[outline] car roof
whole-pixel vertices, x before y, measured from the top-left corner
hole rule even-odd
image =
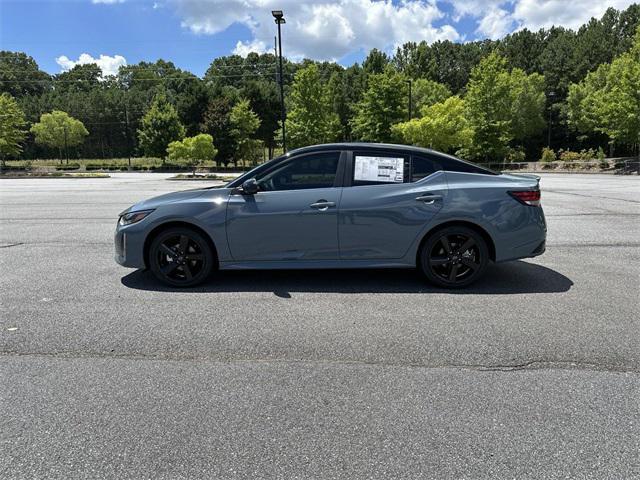
[[[380,143],[358,142],[343,142],[339,143],[331,143],[308,146],[295,149],[286,153],[290,155],[307,152],[343,149],[382,150],[395,150],[410,154],[413,153],[417,154],[422,153],[458,161],[464,161],[454,156],[437,151],[421,147],[400,144]]]

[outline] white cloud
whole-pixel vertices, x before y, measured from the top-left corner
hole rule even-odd
[[[632,0],[557,0],[518,0],[515,5],[513,16],[520,24],[521,28],[527,28],[531,30],[537,30],[542,27],[547,28],[553,25],[576,29],[593,17],[600,18],[610,6],[619,10],[624,9],[636,2]]]
[[[568,28],[577,29],[593,17],[600,18],[610,6],[621,11],[638,0],[445,0],[454,7],[453,21],[457,21],[464,16],[469,16],[477,20],[478,24],[477,33],[494,39],[499,38],[517,29],[527,28],[534,31],[543,28],[548,28],[554,25]]]
[[[430,43],[439,39],[459,40],[460,36],[454,27],[447,24],[436,27],[432,23],[443,18],[444,14],[437,6],[434,0],[404,0],[396,4],[389,0],[321,0],[317,2],[303,2],[295,0],[171,0],[182,18],[182,25],[197,34],[214,34],[223,31],[233,24],[242,24],[249,28],[253,38],[248,42],[238,42],[235,53],[245,54],[252,49],[271,50],[276,29],[271,9],[282,9],[287,23],[283,27],[283,50],[286,56],[295,59],[305,57],[334,60],[361,49],[367,51],[375,47],[385,50],[389,50],[405,42],[425,40]]]
[[[494,40],[503,37],[513,30],[514,21],[509,12],[499,8],[493,8],[483,17],[482,17],[478,23],[477,33]]]
[[[233,53],[242,57],[246,57],[249,53],[254,52],[261,54],[267,51],[266,45],[262,41],[258,40],[255,40],[247,42],[237,41],[235,49],[234,47]]]
[[[476,19],[478,23],[477,33],[494,39],[499,38],[515,30],[525,28],[535,31],[541,28],[548,28],[554,25],[575,29],[588,22],[592,17],[601,18],[610,6],[621,11],[638,0],[489,0],[446,0],[453,6],[454,11],[453,20],[457,21],[464,16],[469,16]]]
[[[453,19],[457,22],[464,16],[468,15],[474,17],[482,17],[486,16],[487,12],[492,12],[503,5],[513,3],[513,0],[445,0],[454,7],[454,12]]]
[[[122,3],[126,0],[91,0],[93,4],[113,4]]]
[[[56,58],[56,63],[60,66],[62,71],[68,71],[77,65],[90,64],[97,64],[101,69],[103,73],[103,76],[114,75],[118,73],[119,67],[127,64],[126,60],[123,56],[119,55],[110,56],[101,54],[97,59],[86,53],[82,53],[75,62],[64,55]]]

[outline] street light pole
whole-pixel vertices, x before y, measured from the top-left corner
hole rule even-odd
[[[412,118],[412,81],[413,80],[409,79],[405,81],[407,82],[409,87],[408,92],[408,116],[409,122]]]
[[[67,130],[67,126],[65,123],[64,128],[64,136],[65,152],[66,162],[68,165],[69,161],[68,149]]]
[[[281,31],[281,24],[286,23],[281,10],[274,10],[272,13],[278,28],[278,44],[279,66],[279,81],[280,85],[281,107],[282,138],[283,153],[286,152],[286,139],[285,118],[286,117],[285,106],[283,80],[283,67],[282,54]]]
[[[547,148],[550,148],[551,132],[552,112],[552,100],[554,96],[555,98],[555,92],[551,91],[553,92],[549,92],[549,110],[548,131],[548,143]]]

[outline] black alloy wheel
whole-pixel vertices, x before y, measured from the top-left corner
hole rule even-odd
[[[173,228],[160,233],[152,242],[149,253],[149,261],[152,272],[162,282],[172,286],[181,287],[187,287],[196,285],[206,280],[213,270],[214,262],[213,253],[208,243],[199,233],[187,228]]]
[[[450,288],[458,288],[466,286],[478,279],[484,271],[488,262],[488,249],[485,241],[480,234],[470,228],[453,226],[437,231],[429,237],[422,247],[420,266],[423,273],[431,282],[439,286]]]

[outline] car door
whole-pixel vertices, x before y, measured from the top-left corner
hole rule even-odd
[[[322,151],[299,155],[278,163],[271,168],[256,174],[259,190],[255,195],[234,194],[229,197],[227,212],[227,238],[234,260],[245,261],[335,260],[339,258],[337,231],[337,215],[341,192],[343,161],[341,151]]]
[[[409,152],[381,151],[355,151],[348,153],[346,179],[339,210],[338,232],[340,247],[340,258],[345,260],[372,259],[395,259],[403,257],[417,237],[431,221],[442,207],[447,193],[446,179],[443,173],[438,171],[438,165],[425,157],[412,156]]]

